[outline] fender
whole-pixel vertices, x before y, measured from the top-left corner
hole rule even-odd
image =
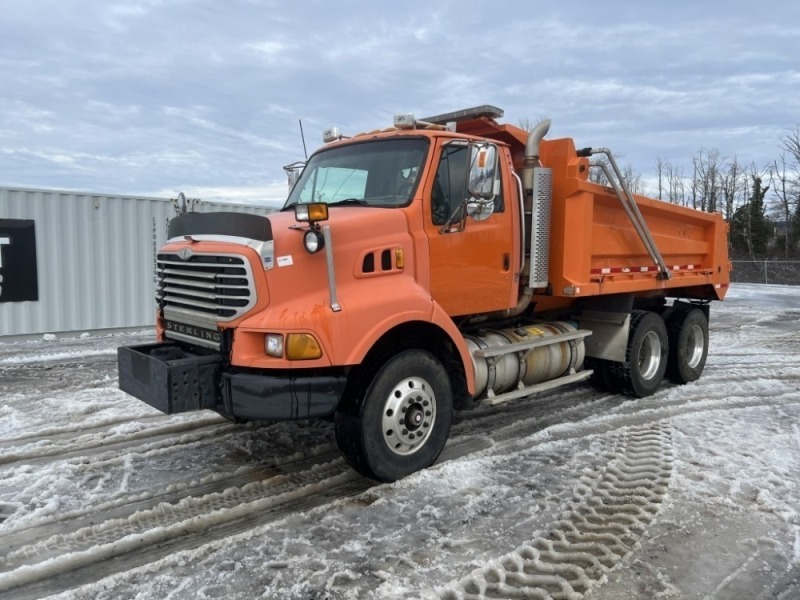
[[[348,300],[343,305],[343,312],[360,315],[379,314],[379,318],[366,320],[362,318],[350,323],[350,338],[353,342],[348,353],[343,356],[337,356],[337,363],[350,365],[361,364],[371,348],[390,330],[402,324],[417,321],[433,324],[440,328],[449,338],[457,350],[465,372],[467,387],[470,394],[474,393],[475,377],[471,356],[463,337],[452,320],[440,305],[431,298],[430,294],[419,286],[412,277],[386,277],[374,281],[369,294],[361,294],[354,297],[348,294]]]

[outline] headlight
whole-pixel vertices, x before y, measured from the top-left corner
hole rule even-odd
[[[304,236],[304,245],[306,250],[311,254],[315,253],[324,248],[324,238],[322,233],[315,229],[309,229]]]
[[[267,355],[279,358],[283,358],[283,346],[284,348],[283,336],[278,334],[267,334],[265,341],[265,350]]]

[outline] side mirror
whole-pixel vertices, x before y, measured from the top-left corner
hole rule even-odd
[[[496,146],[484,143],[472,143],[470,147],[470,164],[468,180],[468,192],[472,199],[478,200],[493,201],[496,194],[495,185],[497,172],[498,156]]]
[[[472,219],[479,222],[488,219],[494,213],[494,202],[485,200],[474,200],[466,202],[466,212]]]
[[[303,169],[306,163],[302,161],[299,161],[283,167],[283,168],[287,175],[287,179],[289,191],[291,191],[299,179]]]

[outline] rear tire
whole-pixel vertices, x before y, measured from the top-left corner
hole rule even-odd
[[[592,385],[599,391],[603,392],[616,393],[620,392],[620,385],[612,370],[613,362],[609,360],[596,358],[587,357],[584,362],[585,368],[594,370],[589,380]]]
[[[668,359],[668,335],[663,319],[657,313],[646,311],[634,311],[631,315],[630,329],[625,362],[621,363],[612,362],[610,373],[619,384],[621,393],[635,397],[643,397],[651,395],[658,389],[666,371]]]
[[[702,373],[706,362],[708,351],[708,321],[703,311],[695,308],[674,313],[668,323],[669,353],[668,365],[666,374],[669,380],[677,384],[684,384],[697,380]]]
[[[433,464],[445,445],[452,421],[452,391],[449,377],[439,360],[429,352],[421,350],[406,350],[388,359],[369,382],[359,390],[354,390],[354,397],[346,399],[335,415],[335,427],[337,442],[346,460],[355,470],[368,477],[385,482],[392,482]]]

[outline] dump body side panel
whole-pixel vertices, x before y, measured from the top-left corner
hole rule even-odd
[[[656,263],[652,260],[618,198],[610,188],[592,183],[584,179],[586,160],[576,156],[574,145],[570,138],[542,142],[542,163],[553,170],[553,201],[551,221],[550,278],[553,296],[576,297],[623,293],[661,292],[668,296],[679,296],[703,299],[721,299],[726,293],[729,283],[729,265],[727,255],[726,224],[720,214],[703,212],[640,196],[634,197],[654,240],[670,271],[670,279],[660,278]]]

